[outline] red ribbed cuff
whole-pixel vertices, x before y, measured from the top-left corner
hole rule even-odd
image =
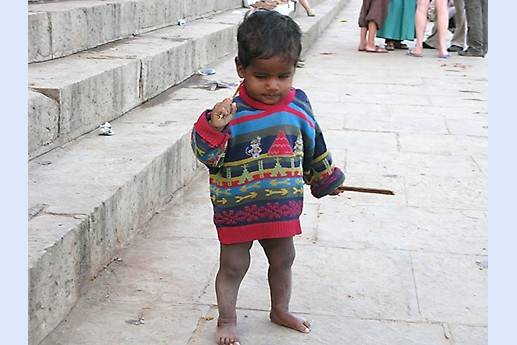
[[[202,113],[198,119],[194,126],[195,131],[208,143],[210,147],[214,148],[215,147],[219,147],[224,148],[224,146],[231,136],[227,133],[221,132],[215,129],[208,123],[207,116],[208,110]]]

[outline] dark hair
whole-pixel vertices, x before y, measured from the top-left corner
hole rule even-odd
[[[290,17],[273,10],[252,10],[246,13],[242,23],[239,25],[237,34],[238,48],[238,59],[243,68],[248,67],[252,59],[267,59],[276,56],[283,56],[287,61],[291,61],[296,65],[300,56],[302,48],[301,40],[302,36],[301,30],[297,23]]]

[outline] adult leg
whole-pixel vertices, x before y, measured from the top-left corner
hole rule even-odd
[[[449,15],[448,6],[448,0],[435,0],[435,3],[437,14],[435,25],[437,25],[438,39],[438,48],[437,46],[439,56],[447,56],[448,54],[446,43],[448,28]]]
[[[465,48],[466,36],[467,28],[466,24],[466,20],[464,0],[454,0],[455,8],[455,25],[456,25],[451,41],[451,46],[456,46],[461,48]]]
[[[467,43],[468,47],[467,51],[463,52],[459,52],[460,55],[477,56],[484,56],[483,30],[482,7],[481,0],[465,0],[465,6],[467,26],[468,27],[467,34]]]
[[[431,33],[426,39],[423,43],[423,48],[431,48],[435,49],[439,46],[437,29],[436,21],[433,25]]]
[[[292,287],[292,266],[295,256],[295,250],[292,236],[287,238],[268,239],[259,241],[263,248],[269,263],[268,276],[268,280],[270,288],[271,304],[270,318],[272,322],[306,333],[310,332],[310,323],[306,320],[291,313],[289,309]]]
[[[316,14],[314,10],[312,10],[312,9],[308,3],[308,1],[306,0],[299,0],[300,3],[304,8],[305,9],[308,16],[315,16]]]
[[[223,244],[220,245],[220,264],[215,283],[219,315],[217,324],[216,339],[218,345],[227,345],[238,344],[238,339],[236,327],[237,321],[236,306],[238,291],[243,278],[248,270],[250,263],[250,255],[249,251],[253,242],[240,243],[227,245]]]
[[[417,6],[415,14],[415,25],[416,45],[414,49],[410,51],[411,54],[416,55],[421,55],[423,52],[423,39],[427,23],[427,12],[429,5],[429,0],[417,0]]]
[[[483,31],[483,56],[487,54],[488,52],[488,0],[481,0],[482,21]]]

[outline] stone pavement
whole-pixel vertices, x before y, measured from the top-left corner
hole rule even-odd
[[[293,291],[291,310],[312,321],[312,332],[306,335],[276,325],[268,321],[269,294],[266,273],[267,264],[259,245],[252,247],[252,264],[241,288],[238,302],[239,332],[242,345],[298,344],[480,345],[488,342],[488,59],[454,56],[449,59],[438,59],[435,51],[426,50],[423,58],[408,57],[403,50],[380,54],[359,52],[357,19],[361,1],[351,0],[305,54],[305,66],[296,72],[295,85],[307,92],[336,163],[345,169],[347,186],[390,189],[394,195],[348,192],[336,197],[314,198],[307,192],[302,221],[304,232],[295,239],[297,255],[293,269]],[[93,281],[88,291],[63,323],[43,341],[41,345],[141,344],[202,345],[214,344],[217,309],[214,288],[214,279],[218,263],[218,243],[212,222],[206,169],[200,166],[189,185],[178,192],[170,204],[154,217],[134,242]],[[209,78],[234,81],[233,56],[212,67],[218,72]],[[211,105],[200,104],[199,112]],[[199,113],[191,115],[193,124]]]

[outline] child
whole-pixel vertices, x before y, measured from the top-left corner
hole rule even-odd
[[[237,31],[238,54],[235,60],[237,73],[243,80],[239,95],[233,103],[229,97],[218,103],[210,110],[204,111],[195,124],[192,133],[192,148],[197,158],[209,168],[210,195],[214,212],[214,220],[220,243],[220,264],[215,283],[219,314],[215,339],[219,345],[239,344],[236,327],[236,304],[239,286],[249,267],[251,246],[256,239],[263,248],[269,264],[268,277],[271,300],[270,318],[272,322],[306,333],[311,329],[308,321],[289,312],[291,289],[291,269],[295,255],[293,236],[301,234],[300,217],[302,211],[304,183],[311,185],[311,193],[318,198],[328,195],[338,195],[341,191],[336,188],[343,183],[345,177],[342,171],[334,165],[306,94],[301,90],[292,88],[294,73],[301,51],[301,30],[291,18],[275,11],[259,10],[247,13]]]
[[[358,24],[360,28],[360,41],[358,49],[360,51],[364,51],[374,53],[387,53],[387,50],[375,44],[375,39],[377,31],[383,24],[388,12],[388,8],[389,0],[363,0],[358,20]]]

